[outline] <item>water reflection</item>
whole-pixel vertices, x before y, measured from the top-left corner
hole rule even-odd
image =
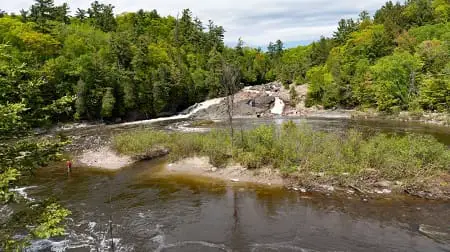
[[[339,196],[288,191],[282,188],[270,188],[247,184],[232,184],[219,180],[181,175],[166,176],[159,172],[165,165],[164,159],[147,162],[142,162],[118,171],[99,171],[94,169],[78,168],[68,177],[62,164],[40,169],[31,184],[38,186],[29,190],[30,198],[56,197],[73,212],[68,234],[63,244],[70,251],[100,251],[108,249],[107,223],[111,214],[113,218],[114,236],[118,251],[404,251],[450,251],[450,241],[435,241],[419,233],[419,225],[424,224],[448,229],[450,206],[449,202],[430,201],[406,197],[378,200],[370,199],[366,202],[356,195]],[[446,129],[412,125],[404,129],[390,123],[356,122],[349,120],[309,120],[308,123],[317,129],[335,131],[351,128],[377,132],[417,132],[433,135],[450,145],[450,135]],[[102,135],[106,137],[126,129],[111,129],[107,127],[77,131],[82,136]],[[265,122],[270,123],[274,122],[261,120],[243,120],[243,127],[253,127]],[[111,196],[112,209],[108,201]],[[165,125],[152,125],[160,128]]]

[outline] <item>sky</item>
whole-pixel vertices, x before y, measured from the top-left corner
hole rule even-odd
[[[367,10],[372,16],[387,0],[262,0],[140,0],[99,0],[99,2],[114,5],[116,14],[124,12],[136,11],[140,9],[149,10],[156,9],[160,15],[168,15],[177,16],[183,9],[188,8],[192,11],[193,15],[196,16],[206,24],[208,20],[213,20],[215,24],[223,26],[225,30],[225,43],[230,46],[234,46],[240,36],[248,46],[261,47],[265,48],[269,42],[280,39],[286,47],[308,44],[312,41],[317,40],[322,36],[331,36],[336,29],[338,21],[342,18],[356,18],[362,10]],[[22,9],[28,9],[34,1],[30,0],[1,0],[0,9],[10,12],[18,13]],[[93,0],[55,0],[55,4],[68,3],[73,14],[77,8],[87,9]]]

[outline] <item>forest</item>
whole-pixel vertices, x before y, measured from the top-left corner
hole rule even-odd
[[[112,5],[95,1],[86,9],[70,10],[68,4],[56,5],[53,0],[36,0],[33,5],[19,13],[8,13],[0,11],[0,200],[5,203],[14,202],[14,194],[9,189],[24,177],[32,174],[34,169],[61,157],[60,153],[66,139],[40,141],[18,140],[22,136],[29,136],[33,128],[49,126],[59,122],[86,121],[100,121],[117,122],[153,118],[176,113],[198,102],[227,94],[223,87],[224,70],[231,67],[237,71],[242,86],[255,85],[278,80],[285,84],[308,85],[307,106],[321,105],[325,108],[370,108],[389,113],[404,111],[423,111],[450,112],[450,2],[446,0],[408,0],[404,3],[387,2],[372,16],[366,11],[362,11],[357,19],[342,19],[331,37],[323,37],[309,45],[285,49],[282,41],[271,42],[267,48],[251,48],[239,39],[235,47],[226,46],[224,40],[225,28],[211,21],[205,24],[187,8],[176,17],[162,16],[155,10],[116,14]],[[70,213],[54,202],[45,202],[32,210],[40,212],[39,218],[20,216],[28,227],[34,227],[30,233],[36,237],[49,237],[64,232],[58,224]],[[3,223],[0,238],[5,249],[19,247],[8,231],[19,227]]]
[[[449,111],[450,97],[450,3],[445,0],[409,0],[404,4],[388,2],[371,17],[368,12],[362,11],[357,19],[342,19],[332,37],[323,37],[307,46],[285,49],[281,40],[269,44],[267,49],[247,47],[241,39],[234,48],[226,47],[223,41],[225,29],[211,21],[205,25],[186,8],[178,17],[161,17],[156,10],[114,15],[114,6],[95,2],[87,10],[77,9],[71,17],[68,5],[55,6],[53,0],[36,0],[35,4],[16,15],[0,11],[0,65],[1,87],[0,110],[22,117],[28,125],[34,126],[62,121],[83,120],[133,120],[150,118],[178,112],[197,102],[224,95],[221,83],[224,63],[238,68],[242,85],[253,85],[279,80],[286,84],[309,84],[307,106],[321,105],[325,107],[366,108],[371,107],[383,111],[418,110]]]

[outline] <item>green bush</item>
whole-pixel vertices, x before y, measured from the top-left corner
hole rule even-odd
[[[157,131],[141,131],[122,134],[115,137],[114,142],[116,149],[123,153],[128,154],[144,152],[158,146],[169,147],[173,160],[197,155],[209,157],[211,164],[217,167],[223,167],[232,159],[249,169],[256,169],[264,167],[271,167],[279,170],[284,174],[299,172],[305,174],[311,174],[322,173],[338,179],[343,183],[349,178],[366,179],[376,175],[377,179],[400,180],[412,180],[436,175],[444,171],[449,171],[450,165],[450,151],[444,144],[440,143],[430,136],[410,135],[403,136],[379,134],[374,136],[365,137],[360,132],[353,130],[340,134],[314,131],[306,125],[297,125],[292,122],[286,122],[280,128],[274,125],[268,126],[263,126],[237,134],[232,145],[229,133],[224,130],[215,130],[206,134],[190,133],[169,133]]]

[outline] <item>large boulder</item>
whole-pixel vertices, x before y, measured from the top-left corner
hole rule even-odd
[[[275,101],[275,97],[265,95],[267,96],[261,96],[254,98],[252,101],[251,100],[249,105],[253,105],[255,107],[263,109],[269,109],[271,106]],[[254,102],[254,104],[251,104],[251,102]]]

